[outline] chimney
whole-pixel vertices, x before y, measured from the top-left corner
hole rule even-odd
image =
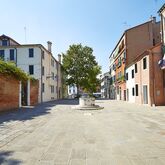
[[[150,20],[153,22],[151,23],[156,23],[156,17],[154,17],[151,15]]]
[[[47,42],[48,46],[48,51],[51,52],[53,52],[51,50],[52,44],[53,43],[49,41]]]
[[[58,54],[58,62],[61,63],[61,54]]]

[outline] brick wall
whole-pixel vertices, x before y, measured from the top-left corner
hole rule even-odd
[[[38,104],[38,100],[39,86],[39,81],[35,82],[31,82],[30,85],[30,103],[31,105],[35,105]]]
[[[19,107],[19,81],[14,79],[13,78],[1,75],[0,76],[0,111],[5,111],[11,109],[15,109]]]

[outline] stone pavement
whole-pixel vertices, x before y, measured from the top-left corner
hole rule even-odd
[[[151,108],[147,106],[142,106],[119,101],[101,100],[97,100],[96,103],[105,107],[103,110],[89,111],[74,110],[70,107],[78,103],[76,100],[62,100],[42,104],[34,108],[32,107],[21,109],[18,111],[0,115],[0,164],[5,165],[16,165],[20,164],[35,165],[165,165],[165,107],[157,107]]]

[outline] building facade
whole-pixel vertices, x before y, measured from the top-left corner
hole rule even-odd
[[[104,73],[101,77],[101,97],[104,98],[110,98],[110,74],[111,73],[108,72]]]
[[[135,59],[133,63],[127,68],[126,75],[126,79],[127,89],[129,92],[128,99],[126,99],[130,102],[141,104],[145,104],[153,106],[154,105],[165,105],[165,92],[164,88],[163,71],[159,68],[158,63],[158,62],[162,57],[161,43],[160,43],[155,46],[145,51]]]
[[[115,70],[117,69],[114,69],[115,65],[114,64],[114,57],[112,54],[109,58],[110,64],[109,68],[110,72],[109,70],[110,78],[109,87],[110,95],[110,99],[116,99],[116,88],[115,83],[116,79],[116,75]]]
[[[75,98],[77,95],[77,89],[76,85],[69,85],[68,88],[68,97],[71,98]]]
[[[132,65],[130,68],[130,66],[135,59],[143,52],[159,43],[160,43],[160,22],[156,22],[156,18],[152,17],[150,21],[147,22],[134,27],[126,30],[123,34],[118,42],[115,47],[110,56],[110,60],[111,58],[115,59],[113,65],[111,62],[111,67],[115,72],[115,77],[116,99],[118,100],[122,100],[126,101],[127,100],[131,102],[134,102],[135,98],[136,97],[131,95],[135,90],[132,84],[134,84],[135,78],[134,80],[135,69]],[[127,75],[130,78],[126,82]]]
[[[158,12],[161,18],[161,34],[162,48],[162,58],[159,62],[159,64],[160,68],[164,70],[165,68],[165,3],[160,9]]]
[[[48,45],[48,49],[47,49],[43,46],[40,44],[30,44],[22,45],[17,42],[11,38],[5,35],[1,35],[3,36],[0,36],[0,57],[6,61],[11,61],[16,64],[16,66],[20,68],[31,76],[39,80],[39,89],[38,98],[39,102],[44,102],[57,99],[60,98],[58,93],[62,93],[62,89],[59,84],[61,80],[57,80],[61,78],[60,73],[59,67],[60,65],[58,61],[54,58],[51,51],[51,46],[52,44],[49,40]]]

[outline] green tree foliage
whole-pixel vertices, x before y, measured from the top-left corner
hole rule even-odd
[[[69,85],[76,84],[78,90],[80,86],[82,88],[85,90],[90,93],[95,92],[96,88],[99,84],[99,80],[97,79],[97,75],[101,73],[101,68],[96,61],[95,57],[93,54],[93,49],[87,46],[84,46],[84,47],[80,44],[74,44],[70,46],[69,49],[66,53],[67,54],[63,54],[63,66],[68,76],[66,81],[68,86]]]
[[[29,78],[33,80],[34,82],[35,80],[35,79],[30,77],[23,71],[19,68],[16,67],[14,63],[10,62],[6,62],[2,60],[0,60],[0,74],[13,77],[16,79],[21,81],[25,81],[29,79]]]

